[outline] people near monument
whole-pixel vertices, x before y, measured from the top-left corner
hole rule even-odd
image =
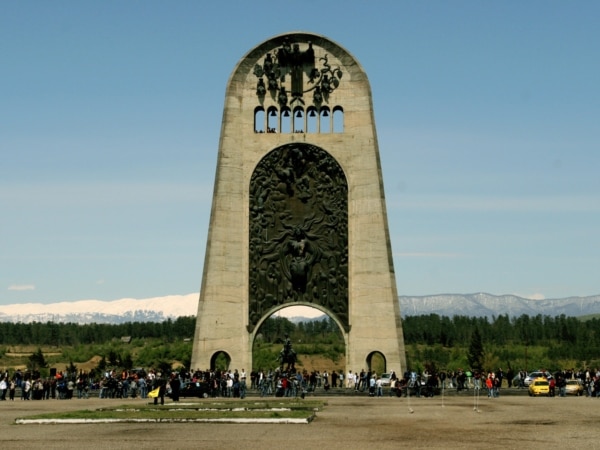
[[[309,391],[314,392],[317,387],[317,371],[315,371],[313,370],[309,376]]]
[[[509,365],[509,368],[506,373],[506,376],[508,387],[513,387],[513,380],[515,376],[515,374],[512,368]]]
[[[550,378],[548,381],[549,387],[548,397],[555,397],[556,393],[556,379],[554,378]]]
[[[2,376],[0,380],[0,401],[4,401],[6,400],[6,396],[8,389],[8,383],[7,378],[6,376]]]
[[[376,393],[377,397],[382,397],[383,395],[383,389],[382,380],[380,376],[378,376],[375,383],[376,385]]]
[[[16,390],[16,382],[14,378],[10,380],[8,388],[9,395],[9,399],[10,401],[14,401]]]
[[[240,398],[240,381],[239,377],[235,377],[233,380],[232,395],[232,397],[236,398]]]
[[[26,380],[22,382],[21,387],[22,385],[22,400],[30,400],[30,395],[32,384],[30,380],[26,378]]]
[[[20,369],[17,369],[15,372],[14,377],[16,385],[16,387],[20,388],[22,387],[23,377],[22,373]]]
[[[67,382],[66,390],[66,399],[72,399],[73,397],[73,393],[75,388],[75,384],[73,380],[71,379],[70,378]]]
[[[493,392],[494,382],[492,378],[492,374],[490,373],[489,372],[486,378],[486,386],[488,393],[488,398],[494,397],[493,396]]]
[[[125,398],[123,399],[129,398],[130,390],[130,383],[129,379],[125,373],[124,373],[121,378],[120,382],[121,390],[121,398]]]
[[[145,378],[141,376],[138,380],[138,388],[139,394],[141,399],[146,399],[147,397],[148,390],[147,389],[147,383]]]
[[[375,396],[376,384],[376,380],[374,376],[372,376],[369,380],[369,396],[371,396],[371,397]]]
[[[495,398],[499,397],[500,390],[502,379],[496,376],[494,376],[493,379],[493,385],[494,383],[493,392],[493,397]]]
[[[498,368],[498,369],[495,374],[495,377],[498,381],[498,385],[499,389],[502,385],[502,382],[504,378],[504,372],[502,368]]]
[[[346,378],[346,388],[349,389],[353,389],[355,385],[356,380],[355,379],[355,375],[352,370],[349,370],[347,375]]]
[[[246,382],[246,377],[242,377],[240,380],[239,385],[239,395],[240,399],[244,399],[246,396],[247,385]]]
[[[132,399],[134,399],[138,397],[139,388],[137,376],[132,376],[130,377],[129,386],[129,394]]]
[[[83,398],[84,386],[85,382],[82,376],[81,375],[77,378],[76,383],[77,397],[78,399],[82,399]]]
[[[465,378],[466,376],[465,385],[465,389],[470,389],[472,386],[473,388],[473,374],[471,370],[469,369],[468,368],[465,372]]]
[[[338,375],[336,371],[334,369],[331,374],[331,384],[332,388],[336,388],[337,387]]]
[[[33,382],[32,387],[32,398],[35,400],[42,400],[44,395],[44,386],[42,381],[41,378],[39,378]]]
[[[171,397],[174,402],[178,402],[180,397],[181,381],[179,374],[175,372],[173,372],[169,381],[169,384],[171,392]]]
[[[456,378],[457,386],[457,392],[468,389],[467,380],[467,376],[465,372],[461,367],[458,371]]]
[[[164,399],[166,392],[166,380],[162,377],[162,373],[158,372],[154,378],[152,386],[153,390],[159,389],[158,394],[154,399],[154,405],[157,405],[159,400],[161,405],[164,405]]]
[[[358,380],[355,386],[356,391],[360,390],[361,392],[364,391],[366,384],[366,374],[363,368],[358,376]]]
[[[233,378],[229,376],[227,376],[226,379],[225,384],[226,382],[226,397],[232,397],[233,391]]]
[[[474,371],[473,372],[474,376],[473,377],[474,389],[479,390],[481,389],[481,372],[477,370],[476,370]]]

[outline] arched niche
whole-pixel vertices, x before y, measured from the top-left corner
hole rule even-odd
[[[265,131],[265,112],[263,107],[256,107],[254,113],[254,131],[258,133],[264,133]]]
[[[366,358],[366,364],[368,368],[369,372],[374,372],[378,374],[384,373],[388,371],[386,357],[382,352],[376,350],[369,353]]]
[[[320,108],[319,114],[320,133],[331,133],[331,113],[329,107],[325,106]]]
[[[306,129],[305,117],[303,108],[299,107],[295,107],[293,111],[293,127],[294,133],[304,133]]]
[[[285,107],[281,109],[281,133],[291,133],[293,132],[292,123],[293,120],[291,111],[289,107]]]
[[[223,351],[217,351],[211,356],[210,361],[210,370],[219,370],[224,371],[230,369],[231,360],[231,356],[227,352]]]
[[[338,106],[337,106],[333,108],[333,115],[332,119],[333,131],[335,133],[340,133],[344,132],[344,111],[342,107]]]
[[[278,132],[279,126],[279,110],[275,107],[269,107],[267,111],[267,132],[274,133]]]

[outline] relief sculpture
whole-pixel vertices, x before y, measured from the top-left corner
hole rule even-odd
[[[348,286],[347,181],[342,169],[332,156],[316,146],[299,143],[285,145],[274,150],[265,156],[257,166],[250,181],[249,290],[249,331],[253,330],[266,312],[275,306],[295,302],[313,303],[322,306],[348,329]]]

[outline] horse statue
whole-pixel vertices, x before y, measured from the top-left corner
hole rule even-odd
[[[296,352],[293,350],[291,342],[288,335],[285,335],[284,345],[279,355],[280,369],[283,373],[283,371],[294,373],[296,369],[295,368],[295,364],[297,357]]]

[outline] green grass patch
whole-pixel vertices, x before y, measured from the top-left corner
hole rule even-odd
[[[225,420],[232,419],[305,419],[310,420],[316,412],[324,408],[325,403],[316,401],[306,402],[291,401],[287,402],[272,401],[264,402],[218,402],[170,403],[163,405],[142,405],[134,407],[130,405],[124,405],[107,408],[38,414],[17,419],[17,421],[22,420],[103,420],[107,419],[129,421],[141,420],[170,421],[189,421],[211,419]]]

